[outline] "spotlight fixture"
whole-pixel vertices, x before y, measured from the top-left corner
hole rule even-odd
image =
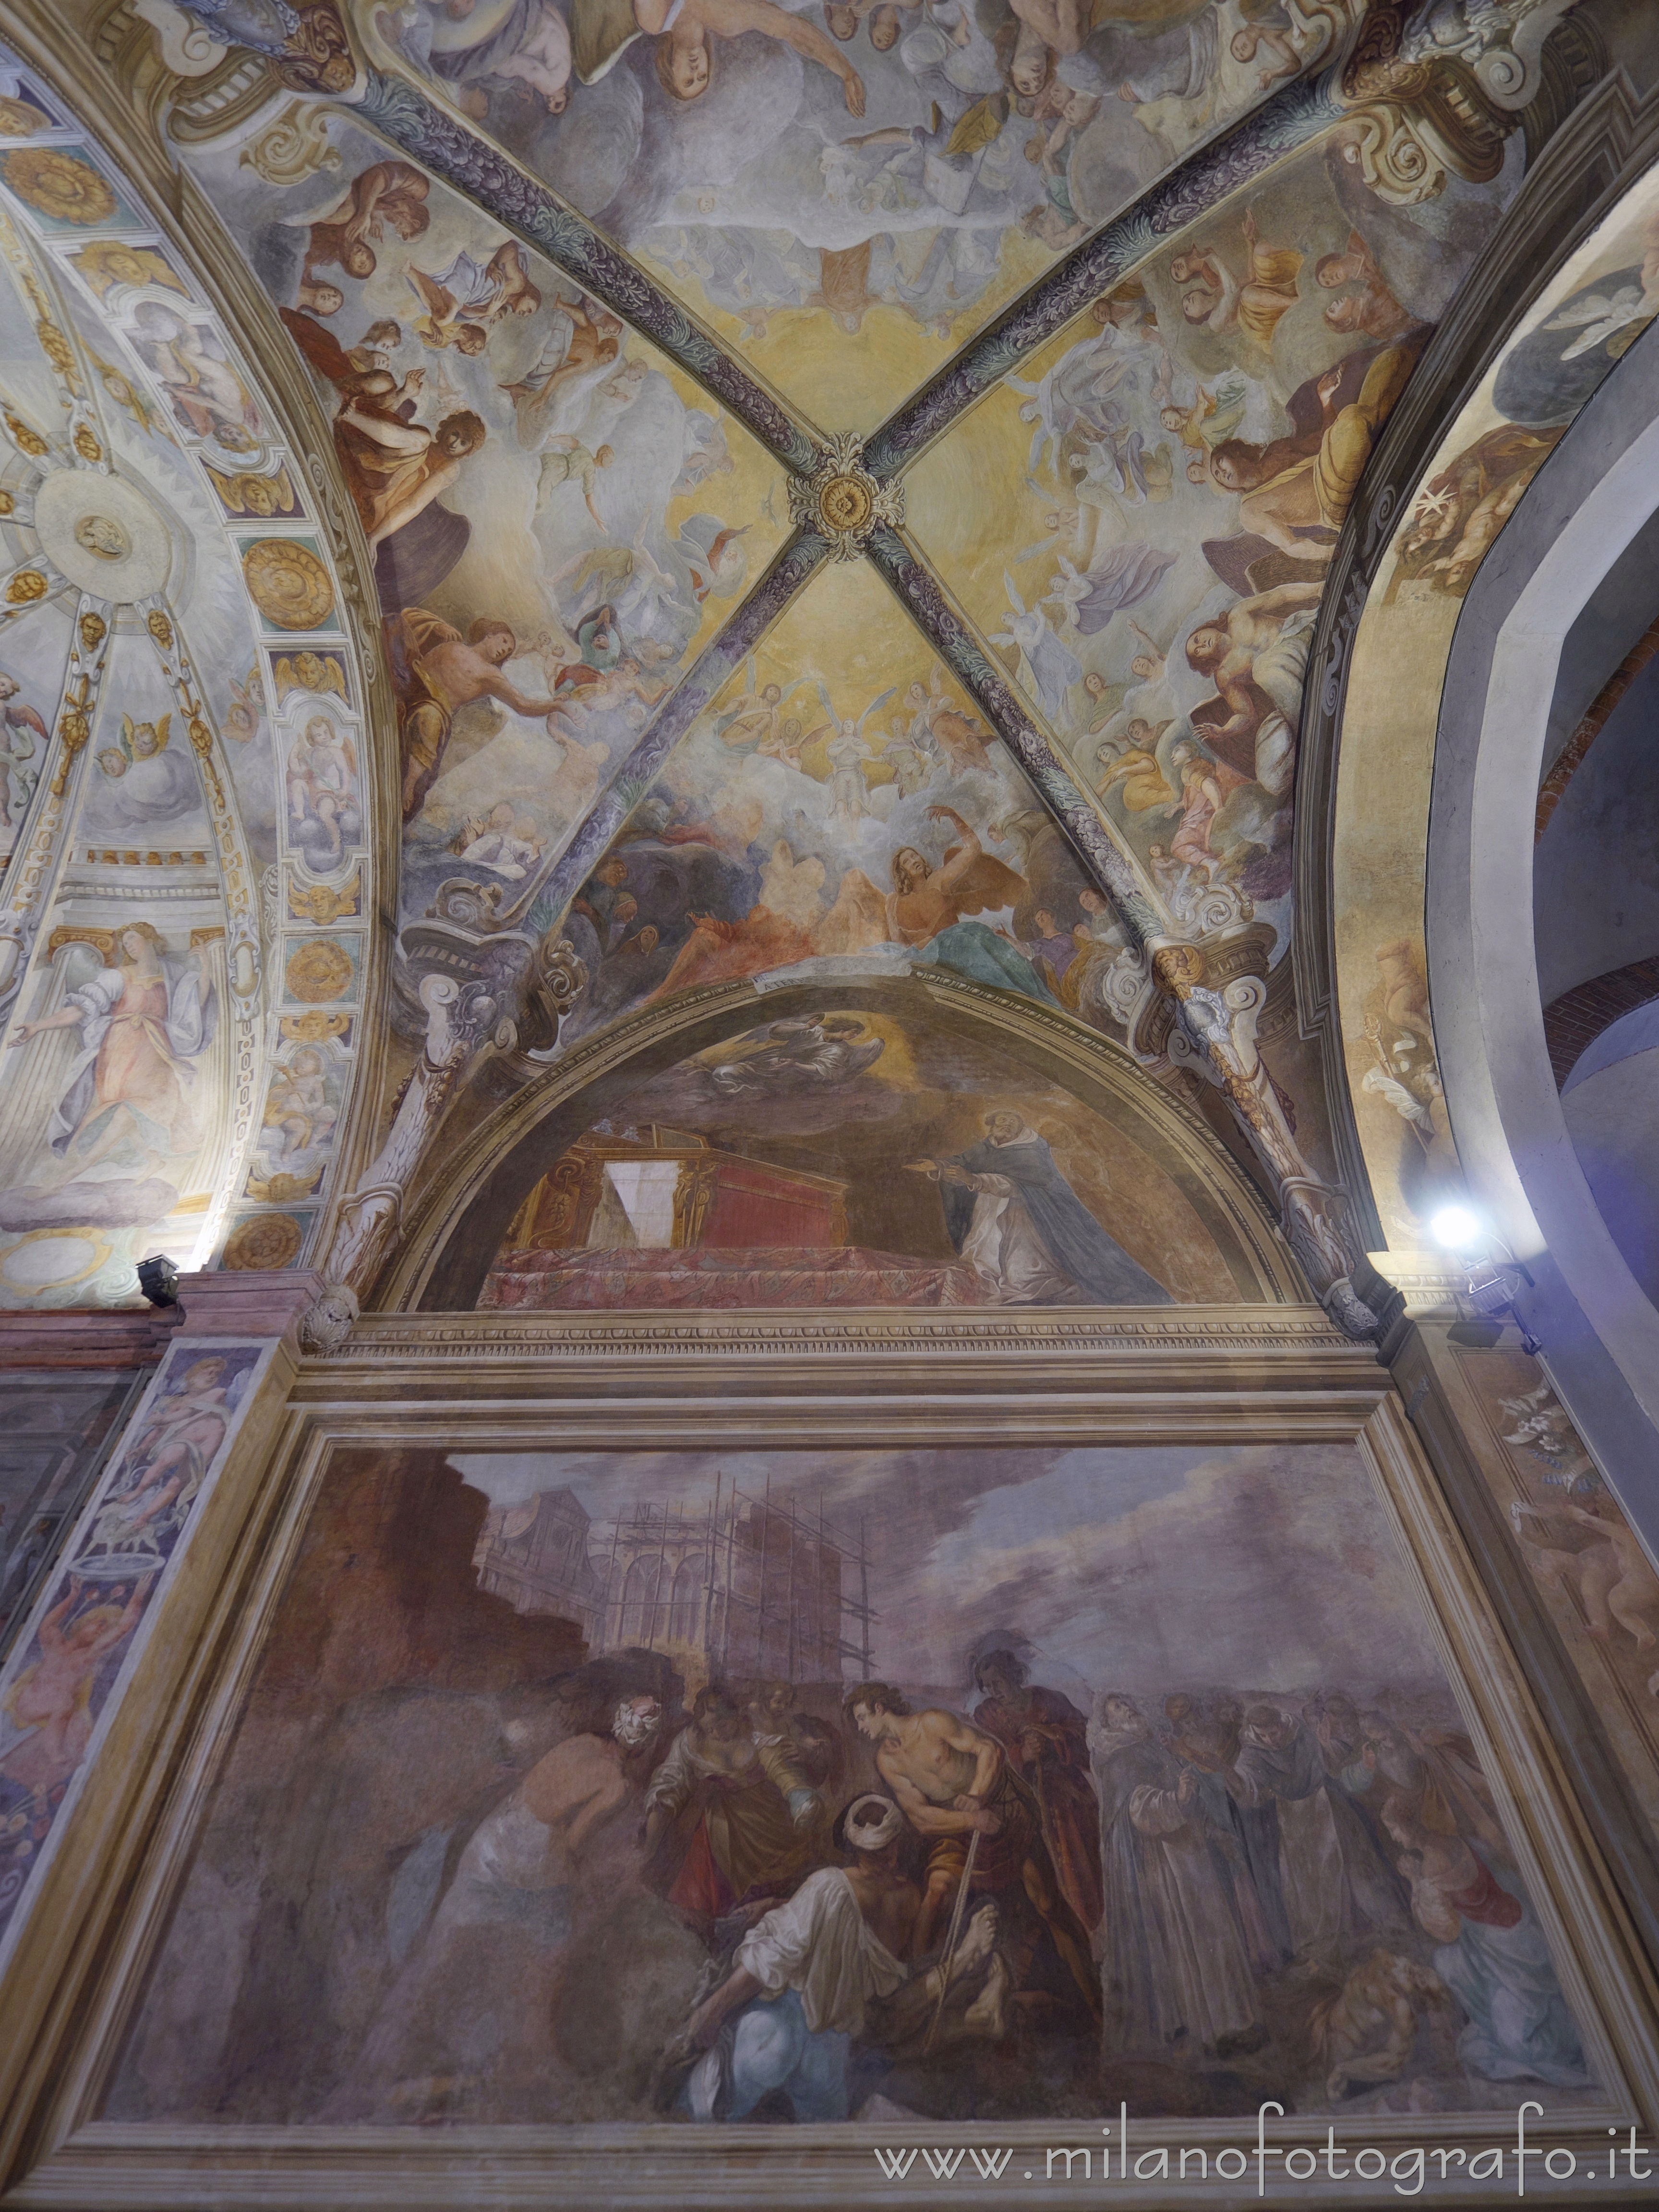
[[[179,1276],[175,1263],[164,1255],[155,1255],[137,1262],[137,1272],[140,1289],[149,1302],[158,1308],[170,1308],[179,1304]]]
[[[1458,1204],[1449,1204],[1439,1209],[1431,1218],[1429,1224],[1430,1234],[1441,1247],[1458,1254],[1468,1253],[1484,1241],[1483,1226],[1479,1218],[1468,1207]]]
[[[1437,1244],[1454,1255],[1466,1279],[1464,1294],[1476,1312],[1491,1319],[1508,1315],[1520,1329],[1525,1350],[1534,1355],[1542,1348],[1515,1308],[1514,1299],[1521,1281],[1532,1287],[1532,1274],[1470,1207],[1454,1202],[1438,1209],[1428,1222],[1429,1233]]]

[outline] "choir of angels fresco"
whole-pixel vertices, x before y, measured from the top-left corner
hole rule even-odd
[[[1117,210],[1180,155],[1331,50],[1350,15],[1340,0],[1146,0],[1093,11],[1060,1],[839,0],[792,9],[762,0],[558,7],[553,0],[482,0],[463,8],[414,0],[400,9],[366,10],[380,38],[568,201],[644,260],[722,330],[756,346],[776,326],[813,319],[831,361],[871,317],[904,319],[942,359],[1015,290]],[[808,362],[800,351],[779,356],[783,381],[801,392]]]
[[[1582,2045],[1490,1788],[1425,1635],[1419,1604],[1358,1459],[1347,1448],[1159,1449],[702,1457],[647,1454],[428,1460],[412,1497],[386,1509],[372,1455],[330,1486],[313,1550],[290,1585],[115,2093],[114,2115],[344,2122],[665,2118],[682,2124],[1036,2117],[1114,2106],[1221,2115],[1276,2097],[1300,2112],[1479,2111],[1545,2084],[1553,2109],[1592,2094]],[[400,1680],[396,1618],[416,1571],[427,1617],[499,1654],[577,1655],[553,1680],[504,1692]],[[326,1563],[342,1541],[363,1542],[362,1584],[315,1670],[300,1658],[325,1619]],[[413,1566],[398,1528],[414,1511],[453,1552]],[[254,1808],[272,1789],[298,1793],[292,1829],[269,1834]],[[208,1918],[231,1932],[222,1955],[193,1940]]]
[[[372,547],[400,707],[406,915],[419,915],[456,882],[497,921],[568,925],[589,975],[561,1046],[642,1001],[713,979],[882,947],[910,947],[994,986],[1052,998],[1105,1025],[1073,948],[1110,945],[1113,921],[1054,832],[1035,873],[1017,823],[1042,810],[983,716],[906,624],[832,690],[822,584],[795,612],[796,649],[732,672],[574,905],[556,860],[683,672],[783,537],[781,480],[738,422],[578,286],[349,122],[327,122],[327,166],[276,191],[228,143],[191,155],[320,382],[341,465]],[[1159,911],[1187,927],[1212,885],[1235,886],[1285,943],[1300,689],[1326,562],[1368,453],[1444,306],[1519,179],[1519,163],[1402,206],[1375,190],[1352,131],[1339,130],[1149,264],[981,404],[909,474],[912,527],[1075,761]],[[452,10],[418,3],[373,14],[374,33],[698,307],[757,339],[787,310],[790,362],[817,377],[874,303],[960,342],[1006,290],[1146,180],[1330,41],[1340,9],[1176,3],[1081,16],[853,7],[652,23],[629,12],[570,24],[551,0]],[[686,896],[628,887],[666,834]],[[588,943],[586,915],[631,902],[643,926],[615,943]]]

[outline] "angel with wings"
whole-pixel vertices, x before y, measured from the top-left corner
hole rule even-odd
[[[1027,610],[1010,573],[1005,570],[1005,586],[1010,605],[1004,629],[992,633],[992,642],[1019,649],[1030,672],[1031,679],[1047,714],[1054,720],[1063,714],[1067,688],[1082,678],[1081,664],[1049,627],[1039,604]]]
[[[540,308],[543,295],[530,278],[520,245],[509,239],[483,264],[463,249],[443,273],[435,273],[412,267],[406,271],[407,281],[426,311],[411,325],[425,343],[441,349],[453,346],[466,355],[483,353],[491,325],[506,314],[527,319]]]
[[[1089,636],[1105,629],[1115,612],[1140,601],[1156,588],[1177,556],[1142,543],[1128,542],[1112,547],[1097,568],[1080,572],[1065,554],[1059,555],[1060,571],[1039,604],[1060,607],[1065,626]]]
[[[1051,455],[1057,469],[1063,440],[1075,431],[1103,433],[1107,426],[1103,405],[1126,373],[1128,363],[1116,349],[1119,333],[1112,328],[1073,345],[1046,375],[1035,384],[1010,375],[1006,380],[1012,389],[1025,396],[1019,410],[1021,421],[1034,426],[1026,471],[1031,477]]]
[[[870,814],[862,769],[865,763],[872,757],[872,749],[864,736],[865,727],[873,715],[896,695],[896,686],[890,687],[872,702],[855,721],[838,715],[823,682],[817,680],[818,695],[826,711],[831,715],[835,729],[824,749],[830,765],[830,816],[850,824]]]
[[[282,309],[282,319],[313,367],[342,394],[332,426],[337,454],[372,550],[421,514],[459,476],[461,463],[485,443],[485,425],[475,413],[463,409],[445,416],[433,430],[415,422],[412,393],[420,388],[421,371],[411,372],[400,386],[387,368],[360,372],[329,331],[296,310]]]
[[[1659,299],[1634,284],[1626,284],[1612,294],[1589,292],[1571,301],[1543,327],[1552,331],[1579,330],[1580,334],[1561,351],[1560,361],[1567,362],[1614,338],[1634,325],[1640,326],[1616,347],[1609,347],[1615,359],[1620,356],[1659,309]]]
[[[781,755],[782,705],[788,697],[809,682],[822,683],[816,676],[800,676],[786,687],[772,683],[757,687],[756,661],[751,655],[745,663],[745,688],[737,705],[715,719],[714,728],[722,743],[732,751],[776,758]]]

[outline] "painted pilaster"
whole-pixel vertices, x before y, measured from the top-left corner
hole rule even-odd
[[[135,1741],[122,1716],[135,1682],[164,1678],[177,1689],[137,1701],[149,1713],[177,1709],[197,1655],[166,1636],[161,1617],[179,1584],[214,1575],[227,1530],[214,1524],[220,1487],[234,1465],[261,1465],[293,1376],[300,1316],[316,1297],[317,1277],[302,1270],[278,1273],[201,1273],[181,1279],[178,1323],[124,1433],[112,1452],[0,1673],[0,1699],[8,1699],[18,1729],[0,1754],[0,1819],[19,1821],[15,1848],[0,1875],[0,1991],[11,1978],[6,1971],[38,1918],[52,1924],[49,1896],[112,1821],[131,1820],[155,1801],[166,1765],[157,1744]],[[0,2001],[16,2018],[9,1992]]]

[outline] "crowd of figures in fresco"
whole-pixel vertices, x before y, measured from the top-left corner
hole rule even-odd
[[[1323,52],[1352,12],[1339,0],[1124,0],[1091,9],[1055,0],[838,0],[792,6],[759,0],[414,0],[374,16],[382,35],[579,209],[623,242],[645,252],[701,304],[732,316],[744,337],[761,337],[781,310],[805,309],[850,336],[878,303],[898,311],[943,342],[966,336],[969,317],[998,284],[1006,241],[1018,234],[1048,254],[1074,245],[1182,153]]]
[[[357,2123],[982,2119],[1097,2112],[1123,2099],[1137,2114],[1365,2109],[1415,2112],[1505,2108],[1545,2083],[1553,2108],[1590,2093],[1589,2068],[1536,1908],[1366,1471],[1350,1447],[1032,1447],[738,1455],[580,1451],[525,1459],[364,1454],[331,1480],[284,1598],[134,2035],[111,2116]]]
[[[1057,733],[1171,921],[1194,926],[1213,892],[1249,902],[1276,926],[1288,920],[1294,783],[1307,659],[1332,551],[1371,450],[1496,210],[1453,183],[1431,212],[1388,207],[1356,179],[1340,133],[1252,200],[1231,203],[1185,245],[1114,291],[917,466],[912,526],[978,617],[994,648]],[[702,718],[582,891],[567,929],[589,976],[570,1034],[690,985],[840,956],[902,951],[1109,1024],[1106,976],[1123,940],[1103,898],[1085,883],[1010,756],[944,667],[903,650],[861,681],[829,684],[823,607],[817,626],[785,627],[765,680],[752,664]],[[1011,514],[1031,539],[1007,543]]]
[[[1407,1696],[1173,1691],[1161,1699],[1060,1691],[1033,1680],[1023,1636],[998,1631],[975,1643],[962,1694],[948,1701],[874,1680],[846,1688],[714,1680],[682,1703],[683,1681],[645,1650],[593,1662],[565,1694],[584,1717],[450,1853],[428,1914],[328,2118],[384,2120],[486,2107],[526,2118],[582,2111],[582,2052],[602,1971],[614,1978],[608,2008],[625,2042],[602,2062],[611,2090],[689,2121],[823,2120],[914,2112],[964,2119],[1042,2112],[1127,2085],[1143,2109],[1245,2110],[1267,2093],[1321,2109],[1361,2100],[1400,2111],[1502,2102],[1514,2082],[1583,2088],[1589,2080],[1577,2034],[1467,1737]],[[487,2079],[465,2077],[488,2044]]]
[[[408,906],[422,912],[444,876],[468,878],[489,908],[527,906],[537,875],[670,687],[708,605],[731,602],[750,575],[750,534],[705,507],[733,468],[721,419],[686,399],[617,318],[403,161],[347,132],[355,173],[313,179],[285,198],[276,220],[241,186],[249,251],[276,296],[283,322],[328,397],[336,453],[373,553],[398,703]],[[337,827],[325,805],[311,809],[307,834],[331,844]]]
[[[866,966],[877,953],[933,964],[1050,1006],[1097,1011],[1101,973],[1125,941],[1120,927],[1010,757],[938,663],[872,696],[811,670],[783,684],[747,680],[677,749],[658,785],[579,894],[566,927],[589,978],[568,1028],[576,1036],[627,1010],[696,986],[818,960]]]
[[[978,611],[1011,669],[1057,732],[1173,919],[1191,921],[1206,892],[1222,884],[1271,909],[1288,894],[1291,815],[1304,672],[1328,565],[1367,461],[1446,303],[1449,273],[1472,258],[1494,210],[1440,206],[1431,224],[1364,191],[1340,131],[1256,199],[1236,200],[1112,295],[1009,387],[1019,396],[1020,428],[990,466],[1003,496],[1017,501],[1032,540],[985,580]],[[992,450],[970,416],[959,435]]]
[[[1453,222],[1437,255],[1431,230],[1354,189],[1340,134],[1288,189],[1240,208],[1094,310],[1099,330],[1073,339],[1041,377],[1010,380],[1031,431],[1025,489],[1044,534],[1012,562],[1000,641],[1033,697],[1056,726],[1176,919],[1190,918],[1203,891],[1222,883],[1269,907],[1285,896],[1304,676],[1328,567],[1366,462],[1445,305],[1449,270],[1472,256],[1484,224]],[[1388,592],[1462,595],[1493,538],[1568,423],[1659,308],[1659,267],[1648,259],[1600,276],[1562,303],[1504,361],[1492,395],[1498,422],[1431,473],[1401,542]]]

